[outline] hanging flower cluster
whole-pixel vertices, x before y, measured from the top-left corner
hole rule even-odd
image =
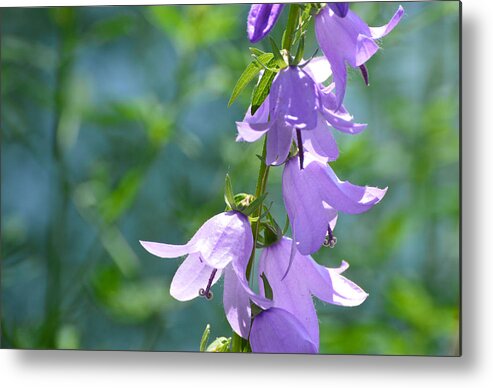
[[[264,139],[256,194],[234,194],[230,178],[226,175],[225,198],[227,210],[209,219],[184,246],[142,241],[142,246],[150,253],[163,258],[187,256],[172,280],[170,294],[179,301],[186,301],[199,297],[212,298],[212,287],[224,273],[223,303],[226,317],[234,333],[232,339],[221,340],[221,346],[208,346],[215,351],[243,351],[285,353],[317,353],[319,349],[319,324],[312,297],[340,306],[357,306],[366,299],[367,293],[341,274],[350,266],[344,261],[339,268],[327,268],[320,265],[310,256],[324,246],[334,247],[336,241],[334,231],[339,213],[356,214],[368,211],[383,198],[387,190],[369,186],[360,186],[340,180],[329,164],[338,158],[339,152],[332,130],[354,135],[364,130],[367,124],[356,123],[342,104],[346,89],[348,65],[361,71],[364,80],[368,85],[368,70],[365,63],[379,50],[376,40],[386,35],[399,23],[404,11],[400,6],[387,25],[371,28],[349,9],[349,3],[313,3],[303,5],[291,4],[281,48],[271,39],[272,53],[251,48],[253,59],[235,86],[230,105],[246,85],[258,76],[249,107],[242,121],[237,122],[237,141],[254,142]],[[282,191],[292,237],[288,238],[264,204],[266,183],[270,166],[283,166]],[[272,30],[284,8],[284,4],[253,4],[250,10],[247,23],[248,38],[253,43],[260,41]],[[303,59],[305,32],[312,18],[322,56]],[[262,249],[255,272],[253,268],[257,248]]]

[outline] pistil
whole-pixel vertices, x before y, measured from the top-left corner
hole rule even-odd
[[[369,78],[368,71],[365,65],[363,64],[359,66],[359,68],[360,70],[366,85],[367,87],[369,84]]]
[[[337,242],[337,238],[333,235],[333,232],[330,226],[329,224],[327,234],[323,245],[326,247],[334,248]]]
[[[199,295],[204,297],[209,300],[211,300],[213,296],[213,293],[210,291],[217,269],[214,269],[211,274],[209,278],[208,283],[205,289],[205,291],[202,287],[199,291]]]

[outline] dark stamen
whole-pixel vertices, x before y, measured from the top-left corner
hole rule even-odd
[[[337,238],[333,235],[333,232],[329,224],[328,229],[328,233],[326,237],[323,245],[327,247],[334,248],[337,242]]]
[[[364,64],[359,66],[360,70],[366,85],[367,87],[369,84],[369,78],[368,71],[365,65]]]
[[[300,169],[301,171],[304,167],[303,166],[304,158],[303,145],[302,141],[301,130],[300,129],[296,129],[297,140],[299,153],[299,159]]]
[[[210,290],[213,281],[216,273],[217,273],[217,269],[214,269],[212,272],[208,281],[208,283],[205,290],[202,288],[199,290],[199,294],[200,296],[204,296],[206,299],[211,300],[213,296],[213,294]]]

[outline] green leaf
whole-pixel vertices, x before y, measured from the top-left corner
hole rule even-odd
[[[207,344],[208,339],[210,334],[210,326],[211,325],[207,324],[204,330],[200,343],[200,351],[203,352],[206,350]]]
[[[303,57],[304,51],[304,35],[301,35],[301,36],[297,50],[294,60],[294,65],[298,65],[301,61]]]
[[[257,86],[254,89],[252,96],[251,110],[251,114],[254,115],[255,113],[265,100],[269,94],[272,83],[275,77],[276,73],[272,71],[266,70]]]
[[[251,303],[251,314],[252,318],[253,318],[264,311],[263,309],[255,304]]]
[[[286,219],[284,227],[282,231],[283,236],[284,235],[286,234],[289,227],[289,219],[287,215],[286,214]]]
[[[259,73],[262,69],[262,67],[257,61],[262,64],[267,65],[271,60],[275,56],[271,53],[264,53],[257,57],[256,56],[256,61],[254,61],[249,64],[241,75],[236,84],[233,90],[232,94],[228,103],[228,107],[232,104],[243,90]]]
[[[265,53],[265,52],[257,48],[253,47],[249,47],[250,52],[255,56],[259,57],[260,56],[267,53]]]
[[[233,335],[231,345],[231,352],[236,352],[234,353],[242,352],[243,346],[243,345],[246,340],[241,337],[233,331]]]
[[[279,48],[272,37],[269,37],[273,52],[274,56],[274,59],[276,63],[280,63],[284,62],[284,60],[281,53]]]
[[[234,194],[231,180],[229,174],[226,174],[225,181],[224,197],[226,204],[230,209],[234,209],[235,205],[235,198]]]
[[[266,273],[263,273],[259,276],[262,278],[264,289],[265,297],[271,300],[273,300],[273,291],[271,287],[265,274]]]
[[[290,52],[293,38],[293,34],[296,28],[298,22],[299,16],[299,8],[297,4],[291,4],[286,29],[283,35],[282,44],[282,48]]]

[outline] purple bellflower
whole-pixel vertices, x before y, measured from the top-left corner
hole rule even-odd
[[[312,295],[325,302],[342,306],[359,306],[369,295],[354,283],[340,274],[350,266],[344,261],[339,268],[327,268],[316,263],[311,256],[296,252],[292,266],[288,274],[284,277],[286,267],[289,265],[292,243],[291,239],[284,237],[279,241],[263,250],[259,260],[259,274],[266,277],[271,288],[274,302],[273,308],[267,310],[255,317],[250,334],[250,343],[254,352],[276,352],[317,353],[319,348],[319,324],[313,301]],[[259,277],[260,293],[265,295],[263,281]]]
[[[346,133],[355,134],[362,131],[367,125],[352,122],[353,118],[343,106],[337,111],[335,96],[332,92],[333,86],[326,87],[322,84],[331,74],[329,62],[323,57],[313,59],[306,65],[302,67],[290,66],[280,71],[274,80],[268,97],[252,117],[249,108],[242,122],[237,122],[238,137],[237,141],[255,142],[268,132],[266,148],[266,163],[270,165],[279,165],[285,161],[289,153],[292,141],[296,139],[300,147],[300,140],[304,147],[328,161],[332,161],[338,158],[338,149],[334,138],[328,128],[332,127]]]
[[[223,300],[225,312],[230,325],[236,333],[244,338],[248,337],[251,319],[250,300],[263,308],[271,307],[270,301],[255,294],[250,288],[246,279],[246,269],[253,247],[253,238],[250,225],[247,217],[238,211],[229,211],[217,215],[206,221],[186,245],[174,245],[152,242],[140,241],[143,247],[152,254],[162,258],[173,258],[188,255],[176,272],[171,283],[170,294],[179,301],[187,301],[201,295],[208,299],[212,297],[211,288],[219,279],[224,271],[224,289]]]
[[[296,158],[291,158],[285,165],[282,185],[284,202],[292,228],[293,238],[296,243],[297,250],[302,254],[307,255],[315,252],[326,242],[331,243],[333,239],[332,231],[335,227],[338,211],[351,214],[357,214],[367,211],[383,198],[387,190],[374,187],[353,185],[347,181],[341,181],[328,164],[313,156],[308,152],[304,153],[304,168],[301,170]]]
[[[321,49],[331,65],[336,88],[337,102],[337,108],[341,105],[345,94],[347,74],[346,63],[355,68],[360,68],[366,83],[368,84],[368,74],[365,64],[378,50],[380,46],[374,41],[385,36],[392,31],[394,27],[398,24],[403,15],[404,9],[400,6],[387,25],[379,27],[370,27],[352,11],[348,10],[345,16],[341,17],[335,7],[330,5],[322,9],[315,19],[315,29],[318,42]]]
[[[284,7],[284,4],[252,4],[249,13],[247,21],[247,32],[250,42],[255,43],[261,40],[272,30]]]
[[[311,354],[318,353],[318,346],[312,340],[306,329],[300,321],[292,314],[286,310],[274,307],[264,311],[257,315],[253,322],[249,340],[253,352],[258,353],[306,353]]]

